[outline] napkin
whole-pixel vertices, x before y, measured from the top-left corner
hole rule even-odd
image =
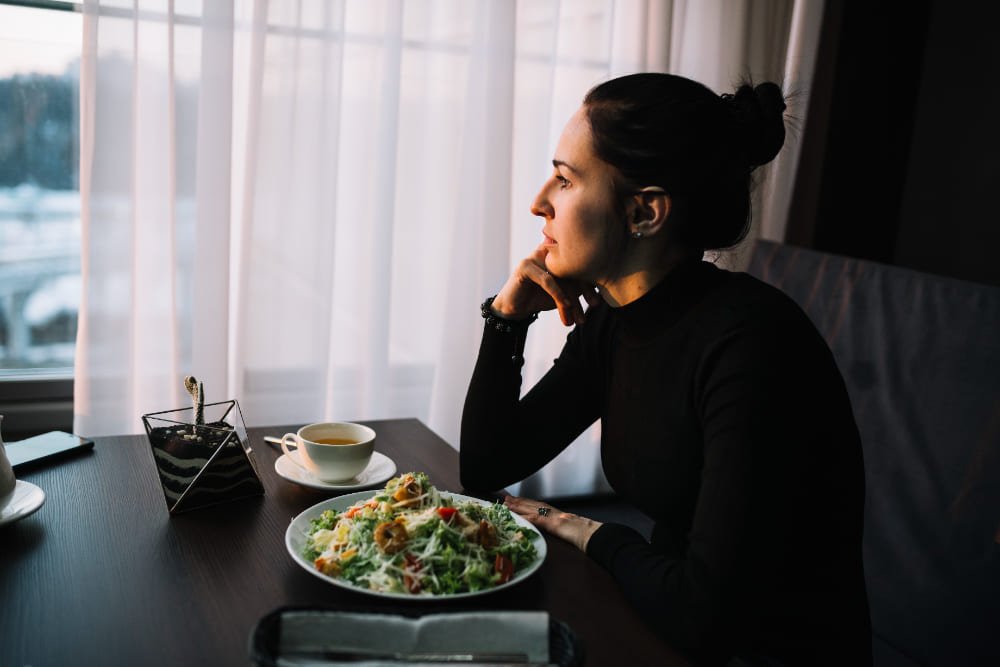
[[[280,632],[278,665],[308,665],[310,653],[318,658],[314,664],[337,665],[337,659],[322,658],[323,653],[356,651],[386,654],[524,654],[528,662],[545,663],[549,662],[549,615],[544,612],[472,612],[432,614],[415,618],[389,614],[325,611],[290,611],[282,615]],[[390,659],[374,657],[362,663],[356,659],[343,662],[358,667],[365,665],[398,665],[403,663]]]

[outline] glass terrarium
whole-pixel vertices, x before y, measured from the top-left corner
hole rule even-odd
[[[169,511],[176,513],[247,497],[263,495],[264,490],[238,402],[230,400],[193,407],[146,414],[142,417]]]

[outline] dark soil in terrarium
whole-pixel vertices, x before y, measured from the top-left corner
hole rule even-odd
[[[215,422],[203,426],[183,425],[152,428],[148,435],[166,500],[172,511],[179,511],[263,493],[263,488],[237,435],[229,423]]]

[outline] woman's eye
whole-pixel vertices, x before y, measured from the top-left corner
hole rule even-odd
[[[555,177],[561,189],[565,189],[570,186],[570,182],[566,178],[562,176],[557,174]]]

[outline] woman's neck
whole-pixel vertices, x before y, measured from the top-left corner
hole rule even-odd
[[[597,286],[599,294],[610,307],[620,307],[628,304],[642,297],[658,284],[679,265],[700,258],[701,254],[694,254],[689,251],[676,250],[668,253],[666,257],[660,256],[656,262],[645,262],[641,265],[631,270],[626,269],[622,274],[611,280],[599,282]]]

